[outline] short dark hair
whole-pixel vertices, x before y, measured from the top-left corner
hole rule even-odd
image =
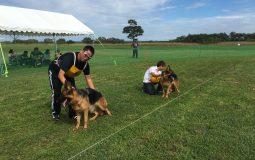
[[[165,62],[161,60],[162,61],[158,61],[157,63],[157,67],[164,66],[166,66],[166,63]]]
[[[83,48],[83,52],[84,51],[90,50],[92,54],[93,57],[94,53],[94,47],[92,46],[86,46]]]
[[[13,53],[14,51],[15,50],[11,49],[10,48],[9,53]]]

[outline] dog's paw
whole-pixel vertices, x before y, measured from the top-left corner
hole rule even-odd
[[[79,129],[80,128],[75,128],[77,127],[73,128],[73,132],[77,132]]]
[[[97,118],[93,117],[89,119],[91,120],[89,121],[93,121]]]

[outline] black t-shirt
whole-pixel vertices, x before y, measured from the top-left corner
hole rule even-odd
[[[57,63],[60,68],[61,69],[66,72],[74,65],[74,56],[73,52],[68,52],[62,55],[58,58]],[[90,75],[90,70],[89,63],[87,62],[77,61],[78,57],[77,57],[79,52],[75,52],[76,58],[75,67],[76,67],[81,70],[83,70],[84,75]],[[85,66],[86,64],[86,68]]]

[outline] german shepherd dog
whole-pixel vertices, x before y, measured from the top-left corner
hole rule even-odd
[[[162,97],[168,98],[171,92],[176,91],[178,92],[176,93],[180,93],[179,88],[179,79],[178,79],[176,74],[174,72],[170,67],[170,65],[168,65],[165,71],[163,71],[160,77],[160,83],[162,87],[162,91],[163,93]]]
[[[84,117],[84,129],[88,129],[88,112],[96,114],[89,120],[95,120],[99,115],[103,115],[105,110],[110,117],[112,115],[108,108],[106,99],[103,97],[101,93],[95,90],[90,88],[82,89],[77,89],[72,86],[70,82],[66,81],[62,90],[62,96],[67,99],[68,103],[72,106],[73,110],[76,112],[77,120],[76,127],[75,125],[74,131],[79,129],[81,117],[83,113]]]

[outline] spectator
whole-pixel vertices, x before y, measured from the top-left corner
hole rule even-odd
[[[58,48],[57,51],[55,53],[55,58],[56,60],[59,56],[63,55],[62,54]]]
[[[13,49],[10,49],[8,54],[9,60],[9,65],[11,65],[15,63],[17,63],[17,57]]]
[[[44,55],[43,54],[39,49],[38,47],[35,47],[33,51],[31,53],[30,57],[33,63],[34,67],[35,67],[42,64]]]
[[[46,49],[44,53],[43,62],[44,63],[50,64],[49,63],[51,62],[50,51],[49,49]]]
[[[132,45],[131,45],[133,49],[133,58],[138,58],[138,47],[139,45],[136,38],[132,43]]]
[[[29,63],[29,60],[28,51],[25,51],[21,54],[20,59],[20,63],[21,65],[25,65]]]

